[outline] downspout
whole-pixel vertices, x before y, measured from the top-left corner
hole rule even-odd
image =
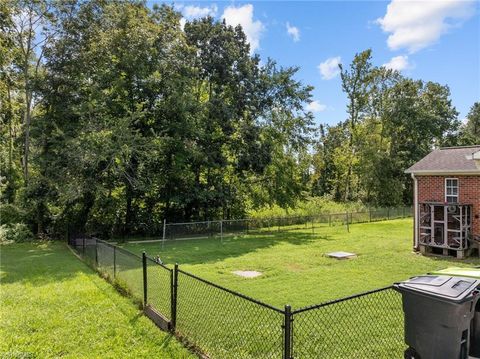
[[[414,251],[418,251],[419,247],[418,238],[418,181],[414,174],[415,173],[411,173],[411,176],[414,182]]]

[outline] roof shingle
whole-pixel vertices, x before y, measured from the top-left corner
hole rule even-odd
[[[476,166],[476,161],[472,159],[467,159],[468,156],[480,151],[480,145],[476,145],[474,146],[441,148],[433,151],[422,159],[406,170],[405,173],[432,173],[436,172],[440,173],[442,172],[449,173],[458,172],[460,173],[465,172],[480,173],[480,168]]]

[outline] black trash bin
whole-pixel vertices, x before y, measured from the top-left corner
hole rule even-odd
[[[405,320],[405,342],[409,347],[405,352],[405,358],[438,359],[469,359],[469,350],[472,334],[471,330],[476,304],[479,298],[479,292],[480,280],[472,278],[437,275],[426,275],[412,278],[404,282],[395,284],[394,288],[402,294]]]

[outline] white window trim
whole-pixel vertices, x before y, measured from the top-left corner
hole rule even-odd
[[[445,178],[444,183],[444,197],[445,203],[451,203],[447,201],[447,197],[456,197],[457,199],[455,203],[457,203],[459,202],[460,194],[459,192],[460,188],[459,183],[459,179],[457,178],[453,178],[447,177],[449,178]],[[457,194],[455,195],[447,195],[447,181],[450,180],[455,180],[457,184]]]

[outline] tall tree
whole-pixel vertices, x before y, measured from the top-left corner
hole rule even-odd
[[[371,72],[372,68],[371,61],[371,49],[356,54],[348,70],[344,69],[343,65],[339,64],[342,83],[342,88],[348,97],[347,111],[349,115],[348,121],[349,141],[345,160],[347,164],[347,170],[345,176],[345,184],[344,201],[351,200],[355,197],[352,190],[352,183],[353,167],[355,163],[356,151],[356,128],[358,124],[363,118],[368,108],[368,104],[371,81]]]
[[[52,13],[54,7],[49,0],[9,0],[7,5],[11,8],[12,18],[10,30],[12,42],[12,46],[18,49],[17,54],[13,62],[18,72],[18,77],[21,84],[20,89],[24,96],[22,109],[23,115],[23,172],[25,186],[28,185],[29,178],[30,134],[30,128],[35,109],[39,102],[38,93],[36,90],[36,86],[41,77],[42,65],[42,61],[45,49],[54,34],[51,30],[54,17]]]
[[[466,124],[462,128],[460,134],[460,140],[461,144],[468,145],[476,145],[480,144],[480,102],[475,102],[472,106],[467,116],[467,120]]]

